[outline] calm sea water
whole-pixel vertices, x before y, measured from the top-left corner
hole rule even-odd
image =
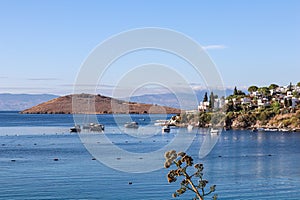
[[[109,199],[146,199],[150,200],[173,199],[171,195],[179,186],[179,182],[168,184],[166,179],[167,169],[162,169],[147,173],[131,173],[121,172],[106,166],[96,160],[92,160],[93,156],[87,151],[77,134],[70,134],[68,128],[74,124],[72,115],[22,115],[15,112],[0,112],[0,199]],[[211,184],[216,184],[219,199],[281,199],[296,200],[300,199],[300,133],[282,133],[278,132],[260,133],[255,133],[248,131],[228,131],[222,133],[216,145],[207,157],[198,159],[200,141],[206,136],[198,133],[188,152],[194,157],[196,162],[203,162],[205,169],[204,174]],[[168,144],[177,134],[189,134],[186,129],[172,130],[170,134],[153,134],[146,137],[134,137],[123,130],[118,128],[112,115],[100,115],[97,119],[107,127],[105,133],[121,149],[134,152],[143,151],[150,152]],[[132,119],[140,122],[139,132],[149,132],[146,128],[156,129],[150,125],[156,119],[161,119],[167,117],[158,115],[131,115]],[[192,194],[188,193],[177,199],[192,199]],[[163,167],[164,160],[162,155],[157,159]],[[122,117],[126,120],[125,116],[118,116],[122,122]],[[53,160],[58,157],[58,161]]]

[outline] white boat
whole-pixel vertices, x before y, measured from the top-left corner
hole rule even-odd
[[[192,131],[193,127],[190,123],[187,127],[188,132],[189,131]]]
[[[261,132],[265,131],[265,129],[261,127],[260,127],[256,129],[257,131]]]
[[[138,128],[139,126],[137,122],[128,122],[123,126],[126,128]]]
[[[97,132],[101,132],[104,131],[104,126],[103,124],[93,123],[89,123],[91,124],[83,125],[82,129],[85,130],[93,131]]]
[[[163,126],[169,123],[169,120],[156,120],[154,124],[156,126]]]
[[[90,127],[90,131],[100,132],[104,131],[104,125],[102,124],[94,124],[94,125]]]
[[[211,134],[219,134],[219,130],[217,129],[212,128],[210,131]]]
[[[292,130],[285,128],[280,128],[279,131],[284,132],[290,132]]]
[[[264,130],[264,131],[271,132],[279,131],[278,130],[278,128],[267,128],[265,129]]]

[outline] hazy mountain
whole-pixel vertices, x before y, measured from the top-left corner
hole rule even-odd
[[[167,106],[175,108],[179,108],[187,110],[196,109],[198,104],[195,105],[195,97],[196,96],[198,102],[202,101],[204,96],[205,92],[208,92],[208,96],[211,93],[207,90],[196,90],[195,92],[195,96],[193,94],[180,93],[176,95],[171,93],[159,94],[150,94],[138,96],[134,96],[126,99],[125,100],[133,102],[143,103],[150,104],[155,104],[163,106]],[[9,110],[19,111],[27,109],[55,98],[60,96],[49,94],[18,94],[2,93],[0,96],[0,110],[11,111]],[[227,96],[233,93],[233,89],[227,89],[225,92]],[[179,102],[183,102],[181,106]],[[215,93],[219,93],[216,90]],[[179,97],[181,101],[178,100]]]
[[[196,90],[194,94],[180,93],[176,95],[171,93],[159,94],[150,94],[130,97],[128,100],[133,102],[144,103],[152,104],[156,104],[164,106],[168,106],[176,108],[182,108],[180,109],[190,110],[197,109],[197,105],[199,102],[203,101],[203,98],[205,94],[205,92],[207,92],[209,97],[210,91],[206,90]],[[232,94],[234,90],[230,89],[226,89],[225,93],[226,95],[227,96]],[[222,92],[218,91],[214,91],[214,94],[223,94]],[[198,103],[195,105],[195,101]],[[183,105],[180,105],[180,101],[181,103]]]
[[[47,94],[17,94],[4,93],[0,94],[0,110],[5,111],[20,111],[31,107],[36,105],[47,101],[58,97],[57,95]]]

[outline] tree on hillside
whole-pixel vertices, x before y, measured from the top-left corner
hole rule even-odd
[[[253,92],[257,91],[258,89],[258,87],[256,86],[251,86],[248,88],[248,92],[252,93]]]
[[[236,87],[235,86],[233,95],[238,95],[238,92]]]
[[[299,83],[298,81],[297,86],[300,87],[300,82]]]
[[[288,87],[288,91],[292,91],[292,84],[291,81]]]
[[[240,90],[238,90],[237,93],[239,95],[245,95],[245,93]]]
[[[245,93],[240,90],[237,90],[237,87],[234,88],[234,93],[233,94],[234,96],[245,95]]]
[[[213,92],[212,91],[209,97],[209,106],[212,110],[214,107],[214,105],[215,97]]]
[[[284,106],[287,107],[288,107],[288,102],[286,98],[284,100]]]
[[[270,91],[268,87],[262,87],[257,90],[261,93],[261,94],[265,96],[269,96],[270,95]]]
[[[269,87],[270,90],[275,89],[279,87],[277,84],[271,84]]]
[[[207,102],[208,100],[207,92],[206,91],[203,99],[203,102]]]

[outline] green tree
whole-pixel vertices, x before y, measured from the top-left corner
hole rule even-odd
[[[199,121],[199,127],[206,127],[206,125],[210,122],[211,118],[211,115],[205,112],[200,112],[199,115],[198,119]]]
[[[262,87],[257,90],[261,93],[261,94],[265,96],[269,96],[270,95],[270,91],[268,87]]]
[[[237,87],[235,87],[234,90],[233,95],[238,95]]]
[[[252,93],[253,92],[257,91],[258,89],[258,87],[256,86],[251,86],[248,88],[248,92]]]
[[[269,87],[270,90],[275,89],[279,87],[277,84],[271,84]]]
[[[294,97],[299,98],[299,93],[296,91],[295,90],[292,94]]]
[[[299,83],[298,81],[297,86],[300,87],[300,82]]]
[[[209,106],[212,110],[214,107],[215,97],[213,92],[212,91],[209,97]]]
[[[291,81],[288,87],[288,91],[292,91],[292,84]]]
[[[225,112],[230,112],[234,111],[234,105],[232,100],[229,100],[227,104],[225,104]]]
[[[288,106],[291,107],[292,105],[292,99],[289,99],[288,102]]]
[[[237,95],[241,95],[239,96],[244,95],[246,94],[240,90],[238,90],[237,93]]]
[[[274,102],[274,104],[273,102],[271,106],[274,113],[279,114],[280,110],[280,103],[276,102]]]
[[[288,107],[288,101],[285,97],[284,102],[284,106],[287,107]]]
[[[208,100],[207,92],[206,91],[203,99],[203,102],[207,102]]]

